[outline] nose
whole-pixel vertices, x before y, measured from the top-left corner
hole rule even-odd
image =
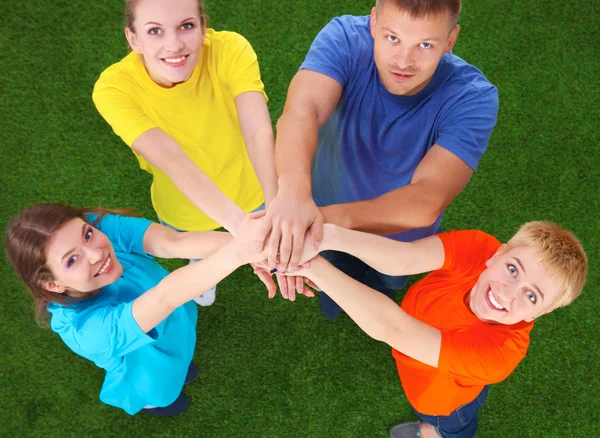
[[[85,247],[84,251],[91,265],[98,263],[98,262],[103,260],[103,254],[102,250],[96,248],[86,247]]]
[[[502,283],[496,283],[493,289],[494,294],[500,298],[504,303],[512,302],[516,298],[517,287],[509,285]]]
[[[411,48],[405,47],[400,47],[396,56],[396,63],[400,69],[406,69],[412,66],[414,62],[413,52]]]
[[[167,35],[167,36],[165,44],[165,49],[172,52],[176,52],[180,51],[183,47],[183,43],[180,38],[179,34],[176,32],[172,32]]]

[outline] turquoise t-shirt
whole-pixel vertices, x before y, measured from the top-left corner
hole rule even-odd
[[[48,308],[51,314],[51,327],[71,350],[107,371],[100,395],[100,400],[107,404],[121,408],[132,416],[147,405],[163,407],[173,403],[181,392],[189,365],[193,357],[196,340],[197,307],[192,301],[180,306],[150,332],[144,333],[133,318],[132,305],[135,299],[159,283],[169,273],[143,251],[143,237],[151,222],[145,219],[112,215],[106,215],[96,227],[111,240],[117,258],[123,267],[123,274],[116,282],[105,287],[95,297],[66,306],[53,303]]]

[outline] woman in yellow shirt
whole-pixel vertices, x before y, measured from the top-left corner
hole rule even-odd
[[[126,0],[126,34],[132,52],[102,73],[94,88],[93,99],[98,111],[136,155],[141,168],[153,175],[151,194],[154,209],[162,222],[174,228],[187,231],[211,230],[222,226],[234,235],[246,214],[269,202],[276,195],[277,179],[274,163],[274,136],[256,55],[249,43],[241,35],[231,32],[218,32],[207,28],[201,0]],[[212,304],[214,293],[204,293],[204,305]]]

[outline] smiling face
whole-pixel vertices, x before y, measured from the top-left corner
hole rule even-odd
[[[125,28],[126,37],[132,49],[143,57],[143,62],[150,77],[160,86],[169,87],[188,80],[198,62],[205,35],[205,25],[199,11],[198,0],[141,0],[136,4],[134,17],[133,28]]]
[[[372,9],[370,20],[371,33],[374,39],[374,57],[381,81],[389,92],[396,95],[410,96],[418,93],[429,83],[435,72],[442,56],[450,51],[456,42],[460,27],[451,23],[449,12],[428,17],[414,18],[407,12],[399,9],[388,3],[384,4]]]
[[[87,295],[92,295],[105,286],[115,282],[121,275],[123,270],[121,265],[115,256],[113,248],[107,236],[79,218],[76,218],[68,222],[55,233],[45,248],[47,264],[55,279],[42,285],[47,290],[52,292],[63,293],[76,297],[83,297]]]
[[[552,304],[562,291],[561,282],[556,280],[545,268],[540,262],[535,250],[529,247],[516,247],[504,252],[502,247],[492,258],[486,262],[487,269],[481,274],[469,297],[469,304],[471,309],[479,319],[486,322],[504,324],[513,324],[523,321],[531,321],[537,317],[552,310]]]

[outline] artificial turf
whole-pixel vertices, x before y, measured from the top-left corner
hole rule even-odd
[[[453,52],[480,68],[499,89],[501,111],[490,144],[471,182],[448,209],[443,225],[445,229],[483,229],[505,241],[525,220],[554,220],[573,230],[587,249],[591,272],[583,295],[572,305],[537,320],[528,356],[507,380],[493,387],[481,412],[479,437],[600,437],[598,313],[600,211],[598,53],[599,12],[597,3],[573,0],[464,1],[461,35]],[[104,372],[73,353],[51,331],[40,329],[33,320],[30,300],[3,257],[0,267],[2,322],[0,334],[0,397],[1,435],[10,436],[385,437],[391,424],[415,418],[402,392],[388,347],[365,336],[347,316],[330,323],[320,316],[317,299],[270,300],[247,266],[220,283],[215,306],[200,309],[195,360],[202,372],[198,380],[184,389],[191,402],[186,414],[168,419],[141,414],[132,417],[97,400]],[[96,112],[91,99],[92,86],[102,70],[126,54],[121,1],[36,0],[5,4],[0,35],[3,56],[0,74],[0,145],[2,153],[0,226],[24,207],[38,202],[61,202],[79,206],[127,207],[155,219],[149,198],[150,177],[139,169],[134,156]],[[319,29],[337,14],[368,14],[373,0],[272,1],[268,0],[225,1],[206,0],[210,28],[239,31],[251,42],[259,58],[273,122],[280,115],[289,82]],[[167,267],[181,266],[182,261],[169,261]]]

